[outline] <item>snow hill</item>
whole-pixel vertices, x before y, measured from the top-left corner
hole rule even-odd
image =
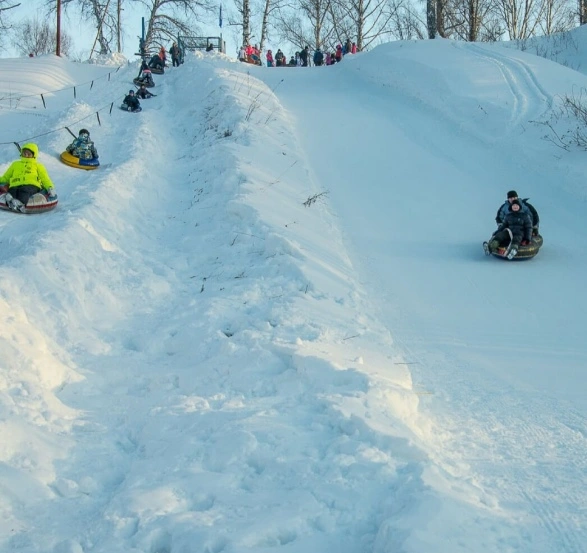
[[[0,60],[0,173],[18,156],[13,142],[35,141],[61,200],[56,210],[40,215],[0,214],[0,553],[581,553],[587,551],[587,403],[585,392],[587,294],[586,153],[578,148],[562,149],[555,140],[578,126],[564,109],[565,98],[577,98],[587,87],[579,62],[587,37],[579,28],[552,61],[515,48],[440,40],[390,43],[327,68],[266,68],[248,66],[216,53],[196,53],[161,76],[139,115],[117,109],[138,71],[137,64],[87,65],[52,57]],[[545,243],[537,257],[524,263],[485,258],[480,243],[495,230],[494,214],[510,188],[531,199],[540,212]],[[66,129],[89,128],[103,166],[88,173],[62,164],[58,157],[72,138]]]

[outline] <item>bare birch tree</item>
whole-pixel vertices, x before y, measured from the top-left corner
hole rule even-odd
[[[269,17],[272,10],[272,0],[265,0],[265,3],[263,11],[261,27],[261,31],[259,47],[262,52],[264,48],[265,41],[268,35],[268,29]]]
[[[98,50],[100,54],[108,54],[112,51],[111,46],[117,36],[117,26],[116,3],[114,0],[62,0],[61,4],[65,11],[75,10],[75,12],[82,20],[93,22],[96,30],[96,42],[99,46]],[[45,0],[44,4],[47,10],[47,14],[55,14],[56,10],[56,2],[53,0]]]
[[[240,39],[243,46],[250,45],[252,36],[251,25],[251,9],[250,0],[235,0],[236,17],[229,17],[229,25],[237,28],[241,28]]]
[[[283,7],[284,0],[263,0],[264,4],[262,12],[261,30],[259,47],[262,51],[264,50],[265,42],[269,39],[270,31],[276,28],[275,24],[278,19],[277,15]]]
[[[525,39],[534,35],[539,24],[540,19],[542,15],[542,5],[535,0],[497,0],[496,7],[504,23],[506,31],[510,40]]]
[[[351,23],[351,27],[353,31],[350,36],[356,37],[356,42],[357,48],[359,52],[384,36],[390,36],[391,32],[391,22],[397,19],[398,11],[401,4],[391,3],[386,0],[333,0],[340,6],[340,10]]]
[[[297,4],[284,4],[276,11],[274,23],[280,37],[301,49],[310,44],[314,49],[327,46],[335,40],[331,14],[332,4],[331,0],[302,0]]]
[[[447,0],[436,0],[435,12],[435,16],[436,28],[437,35],[443,38],[449,38],[449,33],[447,29],[447,18],[449,11],[445,8],[447,8]]]
[[[115,3],[111,4],[109,0],[105,0],[101,2],[98,0],[87,0],[81,4],[82,6],[82,17],[88,17],[96,22],[97,35],[96,36],[96,42],[100,45],[99,53],[103,55],[109,54],[112,50],[111,46],[116,36],[116,18],[114,12]]]
[[[547,35],[568,31],[576,26],[576,14],[570,4],[565,0],[543,0],[543,15],[539,22],[539,26],[542,34]]]
[[[147,14],[147,26],[144,46],[147,51],[157,49],[161,46],[167,46],[169,42],[174,40],[178,34],[193,34],[196,28],[195,22],[205,13],[210,12],[214,9],[213,0],[125,0],[126,4],[137,4],[143,6]],[[82,17],[93,21],[96,29],[100,55],[112,52],[112,46],[117,40],[118,25],[117,2],[113,0],[61,0],[66,9],[75,7],[79,9]],[[55,0],[46,0],[47,8],[55,12]]]
[[[7,36],[6,31],[11,30],[11,25],[9,20],[10,10],[16,7],[20,6],[20,3],[14,2],[10,0],[0,0],[0,46],[4,45],[4,38]]]
[[[22,55],[34,54],[36,56],[55,52],[56,48],[56,30],[55,26],[51,26],[47,21],[40,21],[37,19],[26,20],[15,27],[15,31],[12,36],[13,45],[18,52]],[[72,44],[72,39],[68,34],[62,31],[60,35],[61,40],[60,47],[62,53],[68,55],[71,50]]]
[[[203,11],[213,11],[213,4],[208,0],[136,0],[136,2],[145,6],[148,10],[147,25],[145,36],[145,50],[150,51],[162,46],[167,47],[168,43],[174,40],[178,34],[191,35],[196,29],[195,25],[188,21],[197,21]]]
[[[446,15],[447,19],[450,23],[451,34],[456,38],[467,41],[473,42],[485,40],[495,40],[495,27],[496,13],[494,0],[453,0],[448,6]],[[501,29],[503,33],[503,26],[496,26]]]
[[[427,14],[418,13],[413,3],[405,0],[389,0],[387,8],[392,16],[389,25],[390,35],[397,40],[410,40],[417,39],[434,38],[434,36],[428,36],[428,25]],[[378,40],[374,40],[373,44],[385,41],[385,36]],[[427,7],[433,3],[428,1]],[[435,30],[435,23],[432,28]]]

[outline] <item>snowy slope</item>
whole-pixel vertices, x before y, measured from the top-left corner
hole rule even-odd
[[[581,552],[586,538],[585,442],[586,432],[584,313],[585,238],[584,153],[562,151],[545,139],[544,121],[558,108],[561,96],[585,84],[585,75],[530,54],[494,47],[438,41],[388,44],[329,68],[271,70],[243,65],[216,54],[195,55],[160,78],[141,115],[117,110],[137,68],[77,65],[51,57],[42,59],[49,72],[39,87],[47,92],[96,79],[94,86],[48,96],[47,108],[13,99],[37,91],[29,60],[0,60],[1,97],[10,81],[10,105],[1,110],[0,172],[15,156],[14,140],[35,137],[60,196],[59,209],[41,216],[0,215],[0,552],[132,552],[160,553],[272,551],[365,553]],[[541,213],[545,247],[532,262],[508,263],[484,257],[479,243],[493,231],[495,211],[511,187],[531,198]],[[71,139],[65,128],[89,127],[105,167],[87,173],[61,165],[57,157]]]

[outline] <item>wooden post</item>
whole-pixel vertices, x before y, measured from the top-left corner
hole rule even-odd
[[[118,0],[117,11],[117,49],[118,53],[121,53],[121,1],[123,0]]]
[[[57,11],[56,34],[56,55],[60,57],[60,52],[61,30],[61,0],[57,0],[56,13]]]

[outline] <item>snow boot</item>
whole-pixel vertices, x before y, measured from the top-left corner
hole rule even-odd
[[[15,198],[8,192],[7,194],[6,192],[5,198],[6,204],[11,210],[19,212],[24,212],[25,210],[25,205],[19,200]]]

